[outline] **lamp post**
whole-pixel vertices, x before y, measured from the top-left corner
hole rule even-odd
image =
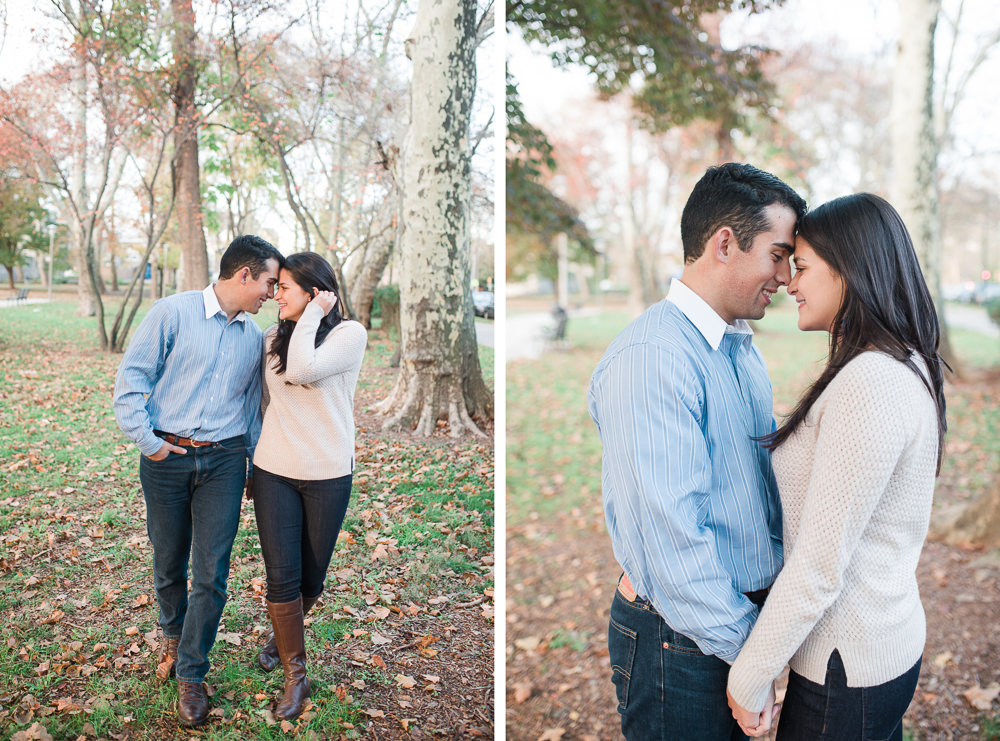
[[[56,224],[48,224],[47,228],[50,237],[48,276],[48,301],[52,302],[53,280],[53,265],[54,261],[53,256],[54,236],[56,229]]]

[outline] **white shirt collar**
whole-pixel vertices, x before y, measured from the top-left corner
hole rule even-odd
[[[205,305],[205,312],[206,320],[221,312],[225,317],[225,313],[221,307],[214,289],[215,284],[209,284],[202,292]],[[246,321],[246,316],[244,311],[240,311],[233,319],[233,321]]]
[[[709,304],[693,290],[678,279],[672,279],[666,299],[678,307],[681,311],[695,326],[701,333],[713,350],[717,350],[724,334],[729,333],[753,334],[752,330],[746,321],[738,319],[731,325],[724,321]]]

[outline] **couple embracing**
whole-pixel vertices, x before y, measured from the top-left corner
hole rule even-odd
[[[116,377],[114,408],[119,427],[138,447],[162,637],[159,662],[178,682],[180,723],[194,727],[207,721],[210,706],[203,683],[226,600],[231,551],[240,521],[242,495],[253,500],[267,580],[266,602],[273,632],[256,661],[267,672],[283,664],[285,693],[274,715],[288,721],[300,715],[310,694],[304,643],[304,616],[319,598],[350,496],[354,461],[353,397],[367,341],[363,326],[340,316],[335,275],[329,264],[313,252],[285,257],[259,236],[237,236],[221,259],[219,280],[202,291],[187,291],[157,301],[143,320],[124,355]],[[251,318],[272,295],[279,303],[279,323],[263,333]]]
[[[869,193],[838,198],[807,213],[805,202],[784,182],[751,166],[731,163],[710,169],[695,187],[682,213],[683,276],[672,282],[668,296],[630,324],[611,345],[593,373],[587,403],[604,445],[602,485],[607,525],[623,573],[611,605],[608,646],[623,733],[628,740],[726,741],[767,734],[778,714],[773,683],[787,663],[791,668],[777,735],[779,741],[831,739],[902,739],[902,718],[916,689],[926,632],[915,572],[927,528],[946,426],[937,316],[906,228],[891,204]],[[761,319],[780,285],[797,300],[799,330],[829,332],[830,352],[826,367],[779,427],[773,422],[771,381],[747,320]]]

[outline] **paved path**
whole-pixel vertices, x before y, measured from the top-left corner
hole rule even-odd
[[[475,327],[478,344],[493,348],[495,347],[495,335],[493,322],[487,323],[476,321]]]
[[[555,321],[550,313],[538,313],[513,314],[506,317],[506,355],[505,362],[523,359],[534,359],[540,357],[546,348],[545,331],[555,326]],[[602,313],[598,307],[579,309],[572,309],[568,312],[570,328],[574,318]]]
[[[0,309],[7,308],[11,308],[17,306],[23,306],[29,304],[35,304],[48,303],[48,299],[36,298],[28,298],[16,303],[6,298],[0,298]]]
[[[945,306],[945,316],[948,326],[970,330],[995,338],[1000,338],[1000,328],[991,321],[985,309],[981,306],[970,304],[950,304]]]

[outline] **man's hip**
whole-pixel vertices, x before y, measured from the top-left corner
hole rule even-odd
[[[728,741],[745,738],[734,721],[726,699],[729,665],[718,657],[704,654],[693,640],[673,630],[644,598],[616,589],[611,609],[608,643],[613,682],[615,686],[623,734],[630,741]]]

